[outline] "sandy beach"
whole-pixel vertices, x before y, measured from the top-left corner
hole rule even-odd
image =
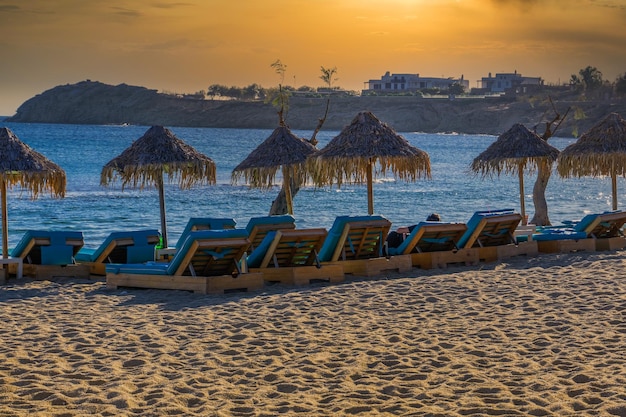
[[[12,280],[0,289],[0,416],[266,416],[285,415],[322,416],[360,415],[367,416],[626,416],[626,283],[624,251],[519,258],[477,266],[438,269],[370,279],[349,279],[338,285],[319,284],[294,288],[275,286],[259,292],[216,296],[164,290],[106,289],[103,280],[56,279],[52,281]]]

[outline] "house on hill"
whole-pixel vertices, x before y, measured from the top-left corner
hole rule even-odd
[[[525,93],[528,89],[537,88],[544,85],[544,81],[539,77],[525,77],[515,71],[514,73],[496,73],[494,78],[490,72],[487,77],[483,77],[480,81],[481,85],[480,89],[473,89],[471,93],[481,93],[485,94],[492,93],[502,93],[510,91],[518,93]]]
[[[465,80],[462,75],[460,79],[451,78],[422,77],[418,74],[392,74],[388,71],[378,80],[370,80],[365,83],[364,94],[371,93],[403,93],[416,92],[421,90],[430,89],[448,90],[453,84],[460,84],[465,90],[469,89],[469,81]]]

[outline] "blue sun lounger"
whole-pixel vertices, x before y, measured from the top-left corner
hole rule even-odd
[[[98,248],[81,248],[75,257],[77,263],[89,265],[91,274],[98,275],[105,275],[105,264],[110,263],[143,263],[155,260],[155,248],[160,240],[160,233],[155,229],[153,230],[119,231],[110,233]]]
[[[188,221],[175,246],[177,248],[181,247],[190,232],[202,230],[215,230],[234,229],[236,226],[236,221],[231,218],[221,218],[199,217],[191,217]]]
[[[250,245],[247,233],[244,229],[232,229],[228,230],[210,230],[190,232],[184,243],[176,253],[170,262],[151,262],[143,264],[106,264],[106,271],[107,287],[116,288],[120,286],[129,287],[151,288],[188,290],[201,293],[222,292],[232,290],[247,290],[258,289],[263,286],[263,279],[261,274],[255,274],[247,273],[245,267],[241,263],[243,257]]]
[[[272,231],[292,229],[296,229],[295,218],[291,215],[272,215],[268,216],[255,217],[251,218],[246,226],[246,230],[248,233],[251,244],[251,251],[255,250],[261,243],[267,234]]]
[[[246,258],[250,271],[257,271],[263,273],[264,281],[269,282],[279,282],[284,284],[295,285],[308,284],[315,281],[341,282],[344,277],[342,267],[330,265],[320,265],[318,254],[327,235],[326,229],[322,228],[313,229],[288,229],[269,231],[256,249]]]
[[[89,277],[89,268],[75,264],[75,256],[84,245],[83,232],[71,231],[53,231],[27,230],[11,253],[12,258],[22,258],[23,264],[23,274],[37,278],[49,278],[55,276]]]
[[[463,223],[453,223],[426,221],[418,223],[399,246],[395,248],[389,246],[388,251],[389,255],[409,254],[415,252],[419,253],[423,252],[446,251],[458,249],[457,243],[466,231],[468,227]]]
[[[611,211],[609,212],[585,215],[580,221],[567,223],[561,226],[549,226],[540,228],[537,233],[532,235],[533,239],[539,242],[539,250],[546,253],[579,251],[584,250],[611,250],[620,249],[626,246],[623,229],[626,222],[626,211]]]
[[[319,253],[319,258],[322,264],[327,263],[342,265],[345,274],[372,276],[381,274],[385,271],[407,272],[412,268],[410,257],[386,257],[384,253],[385,241],[392,223],[381,215],[369,215],[367,216],[340,216],[336,218],[330,230]]]

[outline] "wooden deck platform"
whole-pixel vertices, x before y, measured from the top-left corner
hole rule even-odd
[[[121,274],[112,274],[108,273],[106,279],[106,284],[108,289],[116,289],[120,287],[167,289],[192,291],[196,293],[205,294],[222,294],[229,291],[249,291],[258,290],[262,288],[264,284],[262,273],[250,273],[240,274],[235,277],[227,275],[204,277],[161,275]]]
[[[467,265],[476,265],[479,261],[479,252],[477,248],[467,248],[458,250],[415,253],[411,253],[412,266],[422,269],[443,268],[456,264]]]
[[[412,268],[412,264],[411,255],[400,255],[387,258],[385,257],[328,262],[322,263],[324,266],[329,265],[338,265],[342,267],[344,274],[359,276],[364,276],[371,277],[383,274],[386,272],[400,272],[398,273],[410,272]]]
[[[584,239],[569,239],[546,241],[541,241],[537,242],[539,252],[544,253],[565,253],[583,251],[596,251],[596,239],[590,238],[586,238]]]
[[[273,283],[279,283],[287,285],[308,285],[317,281],[323,281],[331,283],[338,283],[344,281],[344,273],[342,265],[324,264],[319,268],[316,266],[307,266],[285,267],[274,268],[270,267],[266,268],[250,268],[250,273],[262,273],[264,282]]]

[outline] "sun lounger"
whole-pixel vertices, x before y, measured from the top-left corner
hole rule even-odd
[[[23,236],[11,253],[12,258],[22,258],[24,275],[36,278],[49,278],[58,276],[69,277],[89,277],[89,266],[75,265],[75,256],[84,245],[83,232],[69,231],[44,231],[28,230]]]
[[[396,248],[388,248],[389,255],[409,254],[413,252],[421,253],[422,252],[445,251],[458,249],[457,243],[463,235],[467,229],[466,225],[462,223],[424,222],[420,222],[416,226],[404,240],[401,245]]]
[[[524,242],[518,244],[514,236],[515,230],[521,221],[523,216],[511,209],[501,209],[503,210],[481,211],[475,212],[467,223],[467,230],[459,240],[457,244],[458,248],[479,248],[479,260],[489,262],[514,256],[523,255],[531,256],[537,254],[537,243],[532,241]]]
[[[584,250],[614,250],[626,247],[626,241],[623,230],[626,220],[626,211],[611,211],[602,213],[587,215],[577,222],[570,222],[562,226],[540,228],[539,233],[533,234],[533,239],[538,240],[541,252],[568,252]]]
[[[423,269],[429,269],[434,266],[445,267],[449,264],[456,263],[473,264],[478,262],[478,251],[472,248],[466,249],[459,249],[457,243],[466,231],[468,227],[463,223],[451,223],[427,221],[418,223],[411,232],[398,247],[394,248],[391,247],[387,249],[389,255],[410,255],[413,267],[419,267]]]
[[[247,264],[251,271],[263,272],[265,282],[279,282],[284,284],[297,285],[308,284],[314,281],[324,280],[330,282],[339,282],[343,280],[343,271],[341,267],[336,265],[328,265],[322,266],[317,256],[327,235],[326,229],[321,228],[314,229],[289,229],[273,231],[269,231],[266,236],[256,249],[247,258]]]
[[[231,218],[193,217],[189,219],[178,240],[174,247],[162,248],[156,250],[156,260],[167,261],[171,260],[176,252],[184,243],[190,232],[194,231],[209,230],[217,230],[234,229],[236,226],[236,221]]]
[[[189,219],[175,246],[176,248],[180,248],[183,244],[189,233],[193,231],[210,230],[217,230],[234,229],[236,226],[236,221],[231,218],[220,218],[198,217],[194,217]]]
[[[407,272],[412,268],[410,257],[397,256],[389,258],[384,255],[383,249],[386,237],[391,226],[391,222],[382,216],[374,215],[367,216],[340,216],[336,218],[320,251],[319,256],[320,261],[324,263],[335,263],[342,266],[346,274],[371,276],[379,275],[385,271],[391,270],[401,272]]]
[[[105,275],[105,264],[110,263],[143,263],[155,260],[155,248],[160,240],[160,233],[156,230],[138,230],[136,231],[123,231],[111,233],[98,248],[81,248],[75,257],[76,262],[80,264],[87,264],[90,268],[90,273],[96,275]]]
[[[232,290],[252,290],[261,288],[263,284],[262,273],[247,273],[245,266],[241,266],[241,260],[250,246],[250,242],[246,231],[242,229],[212,230],[190,232],[184,243],[169,263],[153,262],[145,264],[106,264],[106,273],[107,287],[111,288],[124,287],[133,287],[188,290],[200,293],[220,293]]]
[[[264,239],[268,232],[278,230],[295,229],[295,218],[291,215],[273,215],[269,216],[255,217],[251,218],[246,227],[251,244],[251,251],[255,250]]]

